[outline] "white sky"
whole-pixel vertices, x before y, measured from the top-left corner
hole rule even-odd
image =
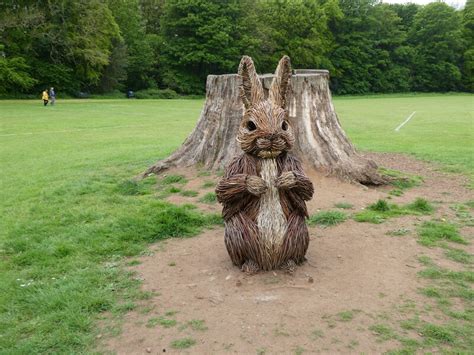
[[[382,0],[382,2],[389,3],[407,3],[409,2],[423,5],[432,2],[436,1],[434,0]],[[466,0],[444,0],[442,1],[456,8],[459,8],[464,6],[466,2]]]

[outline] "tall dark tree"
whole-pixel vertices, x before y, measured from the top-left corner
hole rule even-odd
[[[355,93],[407,91],[409,87],[408,81],[409,75],[408,69],[396,63],[406,61],[409,51],[404,47],[405,34],[402,27],[400,18],[390,6],[385,4],[379,4],[373,0],[362,0],[358,1],[340,0],[340,6],[344,14],[343,18],[335,22],[332,26],[336,41],[336,46],[331,56],[335,69],[333,76],[333,89],[338,93],[344,94]]]
[[[34,2],[30,1],[12,0],[2,11],[3,17],[7,18],[6,28],[1,31],[1,40],[5,45],[5,52],[7,56],[14,54],[22,56],[31,69],[31,73],[38,83],[36,90],[53,84],[61,90],[72,91],[82,88],[91,88],[99,82],[104,68],[108,63],[112,47],[112,40],[119,37],[119,30],[106,3],[100,0],[80,1],[67,0],[49,1],[43,0]]]
[[[254,57],[257,64],[262,72],[270,72],[282,55],[289,55],[293,60],[293,67],[298,68],[316,68],[333,69],[332,64],[328,56],[330,51],[334,45],[333,37],[329,27],[330,22],[342,17],[342,13],[339,8],[337,0],[304,0],[292,1],[271,0],[258,2],[258,25],[259,31],[254,34],[260,39],[262,44],[260,53],[255,53]]]
[[[446,4],[441,2],[434,2],[423,7],[416,15],[409,33],[409,42],[415,50],[415,57],[413,65],[413,74],[414,78],[413,89],[419,91],[444,91],[455,90],[460,87],[461,77],[460,68],[463,44],[462,35],[461,16],[459,12]]]
[[[127,89],[137,90],[146,88],[155,85],[151,73],[155,60],[149,37],[146,33],[145,28],[145,22],[142,16],[141,8],[138,0],[108,0],[109,7],[119,28],[125,47],[120,48],[122,43],[118,43],[118,47],[114,52],[126,50],[126,64],[125,62],[126,79],[124,83]]]
[[[126,69],[128,64],[128,55],[127,48],[122,38],[117,38],[112,43],[112,49],[109,58],[109,62],[103,71],[97,89],[101,93],[108,93],[116,90],[125,89],[127,77],[127,73]]]
[[[139,2],[143,19],[144,21],[146,32],[148,34],[160,34],[160,20],[163,12],[163,8],[166,0],[140,0]]]
[[[219,74],[225,72],[234,71],[240,55],[239,41],[242,36],[239,26],[244,13],[243,9],[249,1],[230,0],[226,1],[216,0],[193,0],[183,1],[171,0],[165,3],[161,21],[162,49],[160,61],[162,68],[162,78],[164,83],[171,88],[184,93],[204,92],[205,77],[211,73]]]
[[[408,3],[406,4],[392,4],[390,5],[393,10],[397,13],[398,17],[400,17],[401,21],[401,26],[404,31],[408,31],[412,25],[414,20],[414,18],[417,13],[421,7],[421,5],[419,5],[412,3]]]
[[[30,67],[26,63],[25,59],[21,57],[6,57],[6,56],[3,50],[4,46],[0,44],[0,82],[2,83],[0,86],[0,94],[26,90],[32,87],[36,81],[29,73]]]
[[[42,36],[41,50],[50,52],[52,63],[68,63],[74,72],[74,78],[80,82],[82,87],[86,88],[95,85],[99,82],[103,68],[109,63],[109,58],[112,48],[112,40],[119,37],[119,29],[109,9],[104,1],[99,0],[81,1],[63,0],[49,3],[46,9],[46,18],[51,25],[49,30]]]
[[[406,35],[401,24],[401,19],[389,4],[378,4],[371,9],[370,31],[372,43],[373,63],[369,71],[370,75],[368,78],[372,92],[387,92],[408,91],[410,87],[410,75],[409,68],[403,65],[403,61],[410,61],[410,55],[409,50],[405,43]]]
[[[465,89],[471,92],[474,92],[474,0],[467,0],[465,7],[462,13],[463,34],[464,42],[463,63],[462,67],[463,79],[463,84]]]
[[[37,81],[27,58],[35,57],[32,50],[33,40],[33,36],[38,35],[38,28],[42,27],[44,23],[44,14],[39,10],[38,6],[29,4],[23,1],[16,2],[0,2],[0,80],[1,84],[0,93],[17,93],[24,92],[32,88]]]

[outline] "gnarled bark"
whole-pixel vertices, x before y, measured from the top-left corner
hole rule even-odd
[[[288,102],[290,123],[295,131],[296,139],[292,153],[308,165],[329,175],[334,175],[345,180],[366,184],[382,184],[388,181],[378,173],[376,163],[358,154],[342,128],[334,108],[329,87],[329,73],[325,70],[295,70],[291,80],[291,89]],[[190,166],[198,164],[207,169],[214,170],[222,168],[241,152],[236,140],[238,130],[243,111],[243,104],[239,96],[239,79],[237,74],[227,74],[225,75],[209,75],[206,84],[206,100],[195,129],[187,138],[181,147],[165,159],[148,168],[141,176],[145,177],[151,173],[158,173],[171,167]],[[266,95],[274,76],[272,73],[260,76]]]

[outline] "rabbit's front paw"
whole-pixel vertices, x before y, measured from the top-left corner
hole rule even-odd
[[[246,180],[246,185],[249,192],[254,195],[258,196],[262,194],[267,190],[267,186],[265,182],[261,177],[249,175]]]
[[[295,174],[291,171],[286,171],[288,172],[284,172],[276,179],[275,184],[278,188],[282,188],[286,189],[291,188],[295,186],[297,181],[296,178]]]

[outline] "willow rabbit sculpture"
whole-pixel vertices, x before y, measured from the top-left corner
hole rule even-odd
[[[305,202],[311,199],[314,191],[312,183],[305,175],[298,159],[289,153],[295,141],[295,137],[288,119],[287,98],[291,76],[291,64],[288,56],[284,56],[279,62],[267,98],[265,94],[251,58],[245,55],[240,62],[238,73],[240,77],[240,96],[245,107],[237,138],[243,153],[233,159],[227,167],[223,177],[216,187],[217,200],[224,206],[222,212],[225,224],[225,244],[232,262],[246,272],[251,273],[279,268],[285,268],[292,271],[294,267],[304,261],[309,242],[309,237],[305,220],[308,216]]]

